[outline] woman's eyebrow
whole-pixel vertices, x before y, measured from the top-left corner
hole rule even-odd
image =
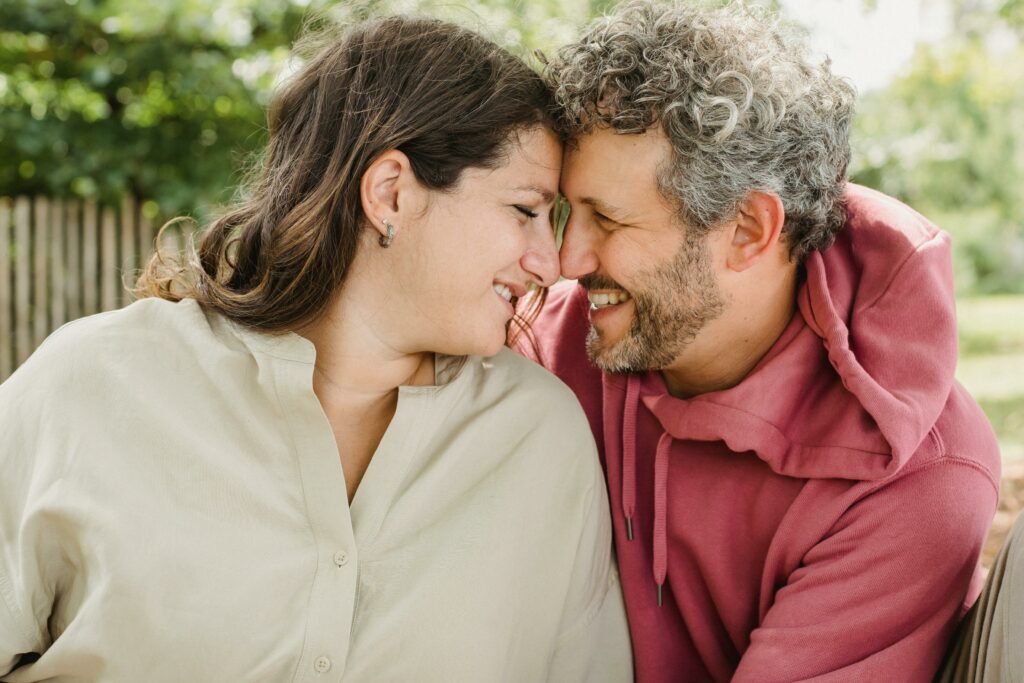
[[[525,191],[534,192],[540,195],[545,204],[554,202],[555,198],[555,193],[544,188],[534,185],[527,185],[513,188],[514,191]]]

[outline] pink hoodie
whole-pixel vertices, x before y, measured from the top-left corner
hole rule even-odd
[[[638,681],[931,681],[955,624],[980,592],[979,552],[996,507],[1000,461],[997,442],[983,413],[954,377],[957,341],[948,236],[905,205],[874,191],[851,185],[848,190],[849,224],[831,248],[806,259],[806,279],[798,294],[799,311],[772,349],[737,387],[684,400],[669,396],[659,372],[626,375],[602,373],[589,363],[584,350],[589,303],[575,282],[556,286],[534,328],[544,364],[573,388],[587,412],[606,468],[618,556],[631,628]]]

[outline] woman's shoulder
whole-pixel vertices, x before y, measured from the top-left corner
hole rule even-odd
[[[83,317],[65,324],[50,335],[38,349],[37,353],[53,353],[55,346],[63,352],[82,347],[95,351],[111,349],[115,351],[120,347],[132,345],[150,338],[183,337],[209,327],[201,308],[195,300],[189,299],[176,302],[146,297],[123,308]]]
[[[212,330],[205,314],[194,300],[186,300],[176,303],[158,299],[143,299],[121,309],[83,317],[65,324],[50,335],[4,384],[10,390],[28,384],[51,390],[58,387],[64,392],[72,391],[83,378],[103,379],[132,374],[138,376],[172,364],[175,355],[193,353],[194,345],[206,343],[212,336]]]
[[[583,461],[588,466],[597,462],[593,436],[585,414],[574,394],[561,380],[541,366],[507,348],[490,358],[470,357],[467,362],[476,365],[471,380],[472,388],[459,399],[467,409],[478,415],[481,406],[486,407],[486,413],[494,423],[494,429],[501,431],[506,439],[524,443],[531,442],[542,443],[546,452],[560,454],[565,457],[553,459],[567,465],[574,461]],[[579,458],[568,457],[574,452]]]
[[[564,417],[573,417],[577,415],[585,421],[585,417],[577,399],[569,387],[552,373],[540,365],[508,348],[503,348],[497,355],[476,359],[480,366],[479,382],[517,402],[532,413],[537,412],[547,415],[554,414]]]
[[[493,356],[480,359],[480,377],[476,379],[479,384],[470,402],[486,406],[487,419],[494,433],[503,443],[514,444],[518,460],[523,466],[541,468],[562,497],[573,488],[581,496],[603,485],[603,478],[594,438],[586,415],[572,390],[557,377],[540,365],[507,348]]]

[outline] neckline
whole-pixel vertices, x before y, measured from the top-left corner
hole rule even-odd
[[[219,313],[204,311],[211,320],[211,327],[217,328],[217,322],[221,322],[253,352],[260,352],[277,359],[311,365],[315,365],[317,352],[314,344],[308,339],[293,331],[271,332],[247,326]],[[434,393],[456,382],[469,364],[469,356],[455,356],[434,352],[434,385],[400,385],[396,387],[400,394],[421,394]]]

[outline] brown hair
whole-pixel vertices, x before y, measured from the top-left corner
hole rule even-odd
[[[177,256],[156,253],[135,283],[135,295],[176,301],[187,297],[242,324],[269,331],[296,329],[319,318],[341,285],[354,258],[361,228],[365,225],[359,194],[360,177],[378,155],[393,148],[405,153],[419,182],[441,192],[455,186],[466,167],[499,167],[516,132],[539,124],[553,129],[552,96],[540,77],[518,58],[474,32],[440,20],[394,16],[353,25],[319,52],[275,94],[268,113],[270,138],[263,162],[249,187],[248,196],[205,230],[198,245]]]

